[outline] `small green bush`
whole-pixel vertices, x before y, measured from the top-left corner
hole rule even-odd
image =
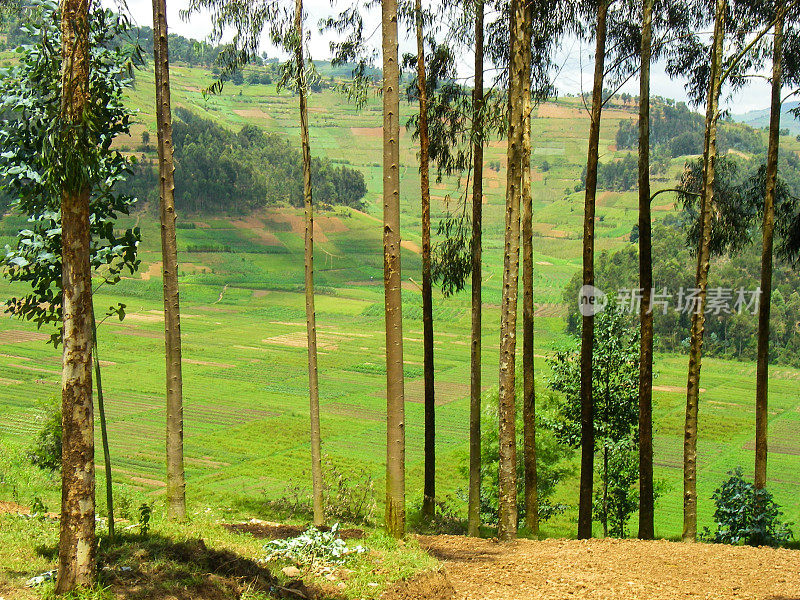
[[[47,404],[39,417],[42,425],[34,444],[26,454],[33,465],[45,470],[54,471],[60,471],[62,464],[62,416],[60,404],[54,399]]]
[[[781,523],[782,512],[770,493],[765,489],[757,490],[754,485],[743,478],[742,467],[738,467],[727,475],[731,476],[712,495],[716,508],[714,517],[718,529],[713,533],[706,527],[700,538],[705,541],[738,545],[745,544],[756,546],[778,546],[787,544],[793,540],[793,534],[790,528],[791,523]]]

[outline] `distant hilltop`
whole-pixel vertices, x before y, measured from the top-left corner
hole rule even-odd
[[[736,121],[748,124],[757,129],[768,128],[770,119],[770,109],[766,108],[761,110],[752,111],[745,113],[732,115],[732,118]],[[784,102],[781,123],[781,129],[789,129],[794,135],[800,135],[800,122],[791,111],[800,107],[800,101]]]

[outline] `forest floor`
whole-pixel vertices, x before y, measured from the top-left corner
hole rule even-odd
[[[595,539],[585,541],[556,539],[540,541],[520,540],[506,544],[457,536],[422,536],[419,544],[442,563],[443,570],[455,591],[453,600],[539,600],[583,599],[602,600],[633,599],[641,600],[704,599],[800,600],[800,552],[795,550],[635,540]]]

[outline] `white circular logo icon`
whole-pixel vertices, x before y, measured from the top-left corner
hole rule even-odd
[[[578,301],[579,303],[579,311],[582,316],[588,317],[593,316],[604,311],[608,303],[608,297],[603,291],[593,286],[584,285],[580,288]]]

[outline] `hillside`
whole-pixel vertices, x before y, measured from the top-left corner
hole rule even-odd
[[[250,514],[261,514],[266,501],[290,498],[308,482],[307,406],[302,261],[302,211],[286,206],[270,206],[244,214],[197,213],[179,215],[179,241],[185,365],[186,447],[189,502],[208,502]],[[363,172],[367,186],[365,211],[339,207],[319,215],[317,237],[318,312],[324,453],[340,468],[376,483],[376,499],[382,500],[384,425],[383,306],[381,236],[381,106],[376,96],[360,111],[330,89],[310,96],[311,152]],[[142,272],[101,293],[102,305],[124,301],[129,313],[124,322],[108,322],[101,327],[99,345],[104,371],[114,467],[122,498],[158,499],[163,488],[163,353],[159,234],[153,207],[145,202],[134,218],[143,229]],[[544,388],[544,356],[566,340],[562,291],[579,267],[583,202],[580,186],[588,136],[588,120],[579,98],[564,98],[541,105],[533,122],[536,279],[536,351]],[[754,364],[710,358],[704,365],[700,439],[700,526],[711,524],[711,495],[732,465],[751,465]],[[443,496],[464,490],[468,424],[469,320],[467,295],[447,299],[435,297],[437,390],[438,484]],[[5,422],[0,451],[9,465],[22,464],[21,451],[38,428],[36,402],[55,395],[60,380],[58,352],[43,343],[47,335],[6,317],[0,320],[0,405]],[[402,146],[402,213],[409,495],[411,505],[420,502],[422,481],[422,349],[421,336],[418,179],[415,146],[405,131]],[[252,124],[299,145],[296,98],[270,84],[227,84],[221,96],[205,97],[201,92],[212,80],[208,70],[183,64],[172,69],[173,104],[233,131]],[[656,535],[670,537],[680,533],[681,490],[680,486],[686,358],[682,355],[659,355],[656,362],[656,477],[666,482],[657,509]],[[503,222],[505,143],[494,139],[487,148],[484,220],[484,380],[489,388],[496,381]],[[770,486],[791,520],[800,521],[800,508],[794,500],[800,492],[800,400],[795,393],[800,370],[783,367],[772,370]],[[598,205],[597,251],[625,248],[636,220],[636,191],[602,191]],[[141,70],[128,102],[139,114],[130,140],[118,140],[119,147],[136,148],[146,130],[154,139],[153,74]],[[618,101],[604,113],[600,161],[609,162],[632,154],[615,146],[619,123],[636,119],[635,105]],[[449,178],[433,187],[435,222],[457,206],[458,180]],[[34,500],[17,465],[0,482],[0,494],[16,494],[25,504]],[[576,510],[572,507],[546,524],[546,533],[571,536]],[[668,159],[664,173],[655,179],[656,189],[672,187],[685,162],[684,156]],[[11,214],[0,222],[0,244],[10,243],[23,222]],[[578,483],[571,477],[558,488],[557,500],[573,503]],[[653,209],[658,220],[674,213],[672,198],[664,195]],[[51,508],[58,502],[51,490],[42,499]],[[785,138],[786,147],[797,152],[800,142]],[[0,292],[8,296],[14,289],[2,280]],[[414,107],[403,105],[406,118]]]
[[[758,129],[768,128],[770,120],[770,110],[767,108],[760,110],[752,111],[745,113],[731,115],[732,119],[738,122],[744,123]],[[781,118],[781,127],[789,130],[795,135],[800,134],[800,123],[792,112],[800,106],[800,101],[784,102]]]

